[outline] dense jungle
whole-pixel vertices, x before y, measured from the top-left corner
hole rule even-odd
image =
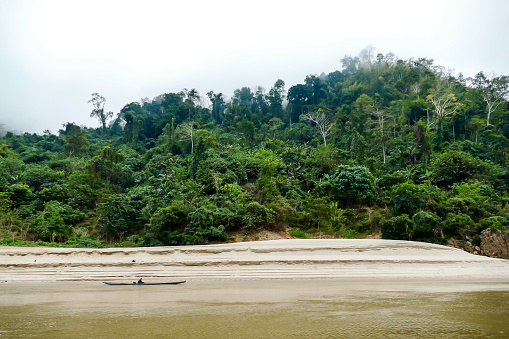
[[[0,245],[23,245],[36,244],[83,247],[184,245],[232,241],[237,234],[247,235],[265,231],[278,232],[301,238],[324,237],[361,238],[371,236],[446,244],[451,239],[462,245],[479,243],[481,230],[509,230],[509,195],[508,148],[509,144],[508,77],[482,72],[469,79],[437,64],[429,58],[398,59],[393,53],[376,54],[369,46],[357,56],[338,57],[338,71],[305,76],[303,83],[289,85],[279,78],[269,90],[259,87],[239,87],[229,98],[223,93],[200,93],[194,88],[128,103],[117,114],[107,110],[107,98],[96,92],[89,97],[91,121],[99,121],[100,128],[92,128],[65,121],[56,135],[47,130],[43,135],[3,131],[0,141]]]

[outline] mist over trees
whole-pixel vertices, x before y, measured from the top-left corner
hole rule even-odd
[[[230,96],[211,90],[205,94],[188,89],[126,104],[118,113],[105,112],[106,99],[98,93],[91,94],[91,117],[100,120],[101,128],[87,128],[67,121],[57,135],[15,134],[7,131],[0,141],[0,238],[5,245],[27,240],[78,246],[98,246],[115,243],[125,246],[199,244],[215,241],[227,241],[235,234],[270,230],[305,237],[331,236],[352,238],[378,234],[385,238],[447,243],[451,239],[465,246],[475,246],[483,229],[509,229],[508,158],[509,134],[508,77],[480,72],[469,80],[426,58],[399,59],[392,53],[381,54],[370,45],[358,55],[340,57],[341,70],[306,76],[301,84],[290,85],[278,78],[268,91],[259,87],[241,87]]]

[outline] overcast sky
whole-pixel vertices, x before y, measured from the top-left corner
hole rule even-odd
[[[509,0],[411,1],[407,0],[297,1],[262,0],[245,2],[225,0],[205,1],[49,0],[40,1],[0,0],[0,123],[9,129],[40,133],[48,128],[55,135],[65,122],[98,128],[99,122],[89,116],[93,106],[87,102],[96,91],[106,98],[106,110],[118,113],[124,105],[145,97],[152,98],[160,94],[195,88],[205,98],[208,91],[223,92],[229,99],[236,88],[262,86],[268,91],[277,79],[285,80],[287,88],[304,81],[306,75],[326,73],[341,69],[340,59],[345,55],[356,55],[367,45],[373,45],[378,53],[392,52],[402,59],[425,57],[434,59],[436,64],[451,68],[470,77],[481,71],[509,75]]]

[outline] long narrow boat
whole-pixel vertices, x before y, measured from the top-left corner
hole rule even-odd
[[[178,281],[174,282],[157,282],[149,283],[151,282],[143,283],[139,283],[135,282],[131,283],[123,283],[107,282],[103,282],[104,284],[111,285],[127,285],[132,286],[134,285],[139,286],[158,285],[171,285],[182,284],[186,282],[187,281]]]

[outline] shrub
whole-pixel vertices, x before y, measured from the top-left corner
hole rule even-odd
[[[369,202],[374,198],[375,192],[375,178],[366,167],[358,166],[340,165],[332,175],[325,174],[321,180],[317,183],[317,190],[321,193],[329,196],[331,199],[340,201],[347,206],[361,202]]]
[[[474,179],[483,180],[497,186],[503,183],[503,176],[507,175],[507,171],[500,166],[494,164],[489,161],[484,161],[473,157],[471,154],[459,151],[447,151],[436,156],[432,161],[433,173],[433,180],[438,186],[443,187],[450,186],[455,183],[465,181],[469,179]]]
[[[65,241],[70,236],[72,228],[71,225],[78,222],[83,219],[83,214],[79,211],[66,204],[56,201],[51,201],[46,203],[43,211],[38,213],[31,218],[31,225],[33,229],[41,239],[48,240],[52,242],[56,240],[61,241]]]
[[[444,228],[447,233],[453,234],[457,234],[463,236],[465,236],[476,229],[476,224],[469,215],[462,213],[449,213],[444,223]]]
[[[395,185],[407,182],[409,180],[407,176],[404,172],[400,171],[395,172],[384,175],[377,181],[377,185],[382,188],[386,189],[390,189]]]
[[[412,215],[419,210],[424,207],[425,200],[424,199],[425,191],[422,186],[407,182],[395,185],[392,189],[390,193],[390,203],[394,214],[399,215],[403,214]]]
[[[292,228],[289,232],[292,237],[300,238],[302,239],[306,239],[307,237],[306,233],[302,230],[299,228]]]
[[[387,239],[410,240],[412,236],[413,222],[410,218],[408,214],[404,214],[391,218],[383,223],[381,228],[382,232],[382,238]]]
[[[411,238],[416,241],[435,242],[440,242],[440,239],[444,238],[442,230],[442,221],[435,213],[426,211],[418,211],[413,217],[413,228],[411,231]]]

